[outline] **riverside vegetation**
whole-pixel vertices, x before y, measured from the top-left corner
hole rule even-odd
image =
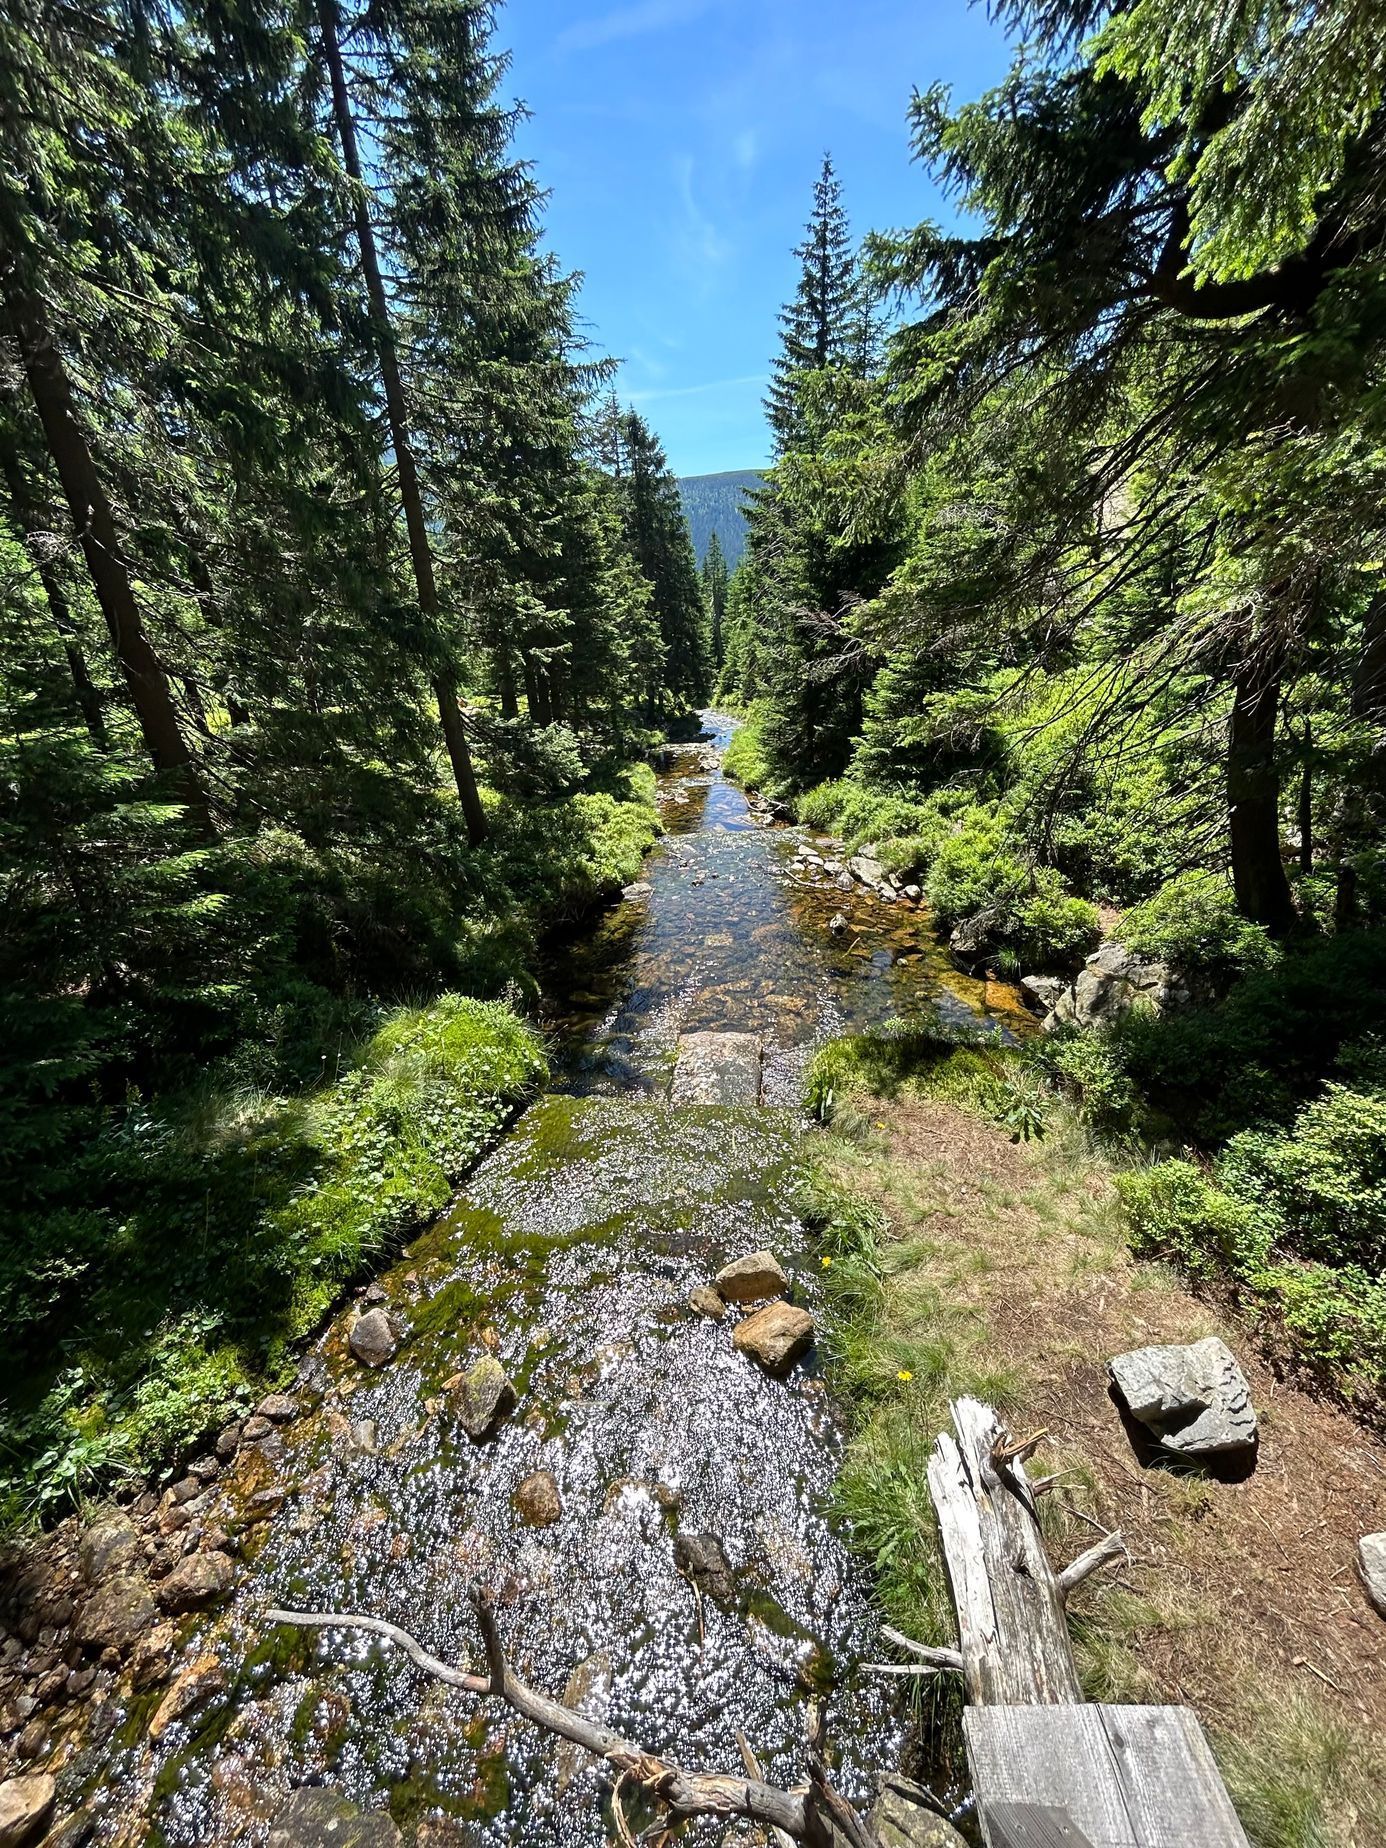
[[[1061,990],[1104,939],[1167,971],[1183,1005],[1129,1010],[1092,1033],[1069,1024],[991,1066],[995,1107],[1030,1134],[1060,1098],[1136,1162],[1120,1185],[1134,1247],[1230,1286],[1323,1380],[1376,1416],[1386,1378],[1386,1041],[1386,856],[1386,591],[1383,587],[1382,268],[1383,48],[1354,0],[1328,0],[1304,13],[1149,0],[1116,10],[1013,0],[997,9],[1028,46],[1001,87],[961,105],[937,87],[915,95],[915,151],[968,216],[959,233],[928,225],[855,248],[830,161],[817,186],[768,405],[777,457],[751,504],[747,556],[729,587],[719,693],[747,713],[728,771],[922,888],[934,921],[975,968]]]
[[[940,1027],[932,1012],[819,1047],[805,1102],[828,1125],[812,1199],[837,1378],[858,1409],[836,1501],[893,1617],[930,1641],[947,1631],[922,1465],[954,1391],[1051,1414],[1074,1442],[1055,1527],[1114,1522],[1209,1583],[1205,1598],[1123,1587],[1076,1613],[1092,1693],[1197,1700],[1257,1844],[1315,1848],[1377,1839],[1383,1686],[1343,1626],[1234,1583],[1283,1570],[1313,1584],[1337,1572],[1367,1493],[1323,1481],[1319,1456],[1380,1422],[1386,1377],[1386,607],[1382,401],[1386,46],[1368,6],[1214,8],[1205,0],[1008,0],[997,10],[1027,47],[999,89],[971,103],[928,89],[912,105],[916,149],[965,208],[966,229],[852,239],[830,160],[820,175],[767,404],[776,458],[749,496],[746,554],[730,578],[720,541],[698,566],[663,450],[576,336],[572,283],[541,245],[541,194],[518,160],[487,0],[142,9],[45,0],[0,27],[1,903],[0,1305],[9,1351],[0,1518],[11,1531],[53,1520],[97,1490],[167,1467],[287,1375],[340,1296],[428,1223],[550,1071],[535,1006],[542,940],[632,883],[659,829],[650,756],[712,693],[743,716],[724,768],[913,893],[974,978],[1063,993],[1102,944],[1162,972],[1159,1002],[1019,1036]],[[1225,1494],[1169,1472],[1129,1489],[1088,1414],[1105,1350],[1197,1322],[1235,1328],[1258,1387],[1289,1381],[1266,1427],[1327,1512],[1282,1531],[1262,1476]],[[1327,1690],[1286,1689],[1283,1644],[1298,1649]],[[932,1696],[921,1707],[946,1763],[951,1712]]]

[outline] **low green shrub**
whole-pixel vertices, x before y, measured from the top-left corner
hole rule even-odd
[[[1137,1255],[1173,1261],[1193,1277],[1208,1278],[1230,1267],[1238,1272],[1256,1268],[1265,1258],[1268,1246],[1252,1212],[1214,1185],[1198,1168],[1183,1160],[1170,1160],[1116,1176],[1116,1184],[1128,1221],[1131,1246]]]
[[[1073,1028],[1066,1028],[1027,1043],[1023,1055],[1025,1062],[1044,1073],[1090,1128],[1111,1133],[1123,1133],[1135,1127],[1141,1114],[1141,1100],[1123,1061],[1121,1045],[1110,1033],[1085,1033]]]
[[[1205,976],[1221,984],[1253,971],[1271,969],[1277,960],[1277,948],[1264,929],[1240,916],[1228,879],[1202,870],[1177,875],[1126,914],[1116,932],[1120,941],[1139,955],[1167,963],[1184,974]]]
[[[764,790],[772,780],[773,772],[762,742],[763,710],[755,705],[734,732],[723,755],[722,765],[723,773],[732,780],[751,790]]]

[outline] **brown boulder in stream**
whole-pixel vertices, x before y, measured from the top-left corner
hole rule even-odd
[[[770,1372],[776,1374],[784,1373],[812,1344],[814,1337],[814,1321],[806,1309],[778,1300],[757,1311],[738,1325],[733,1336],[734,1345],[740,1351],[747,1354]]]
[[[32,1774],[9,1779],[0,1785],[0,1848],[20,1848],[38,1838],[51,1814],[56,1798],[56,1785],[53,1778],[46,1774]]]
[[[527,1525],[536,1528],[551,1526],[560,1520],[563,1512],[562,1498],[556,1478],[548,1471],[538,1471],[525,1478],[518,1484],[514,1494],[514,1502],[517,1512]]]
[[[715,1276],[715,1287],[726,1302],[744,1304],[785,1295],[789,1288],[789,1280],[780,1264],[769,1250],[763,1249],[726,1264]]]

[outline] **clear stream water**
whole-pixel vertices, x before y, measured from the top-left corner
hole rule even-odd
[[[584,1705],[642,1744],[702,1768],[736,1769],[742,1732],[778,1782],[799,1777],[806,1695],[831,1688],[829,1719],[846,1789],[864,1792],[875,1769],[899,1763],[904,1729],[891,1692],[856,1669],[878,1652],[865,1575],[827,1517],[844,1434],[813,1358],[777,1382],[733,1350],[730,1327],[691,1314],[685,1298],[729,1258],[769,1245],[790,1271],[798,1298],[815,1306],[818,1264],[793,1209],[794,1173],[806,1125],[797,1107],[804,1060],[826,1035],[927,1009],[978,1014],[1014,1007],[1010,996],[954,976],[917,913],[838,889],[803,863],[804,832],[765,825],[717,766],[732,723],[710,714],[711,744],[675,749],[661,789],[667,835],[647,865],[646,886],[555,958],[549,980],[561,1080],[473,1173],[454,1208],[381,1278],[381,1289],[411,1335],[392,1364],[368,1373],[345,1353],[350,1313],[338,1319],[304,1361],[300,1416],[239,1456],[210,1519],[235,1529],[255,1491],[285,1491],[274,1517],[243,1529],[244,1573],[227,1606],[187,1627],[184,1657],[219,1656],[228,1690],[150,1741],[146,1727],[163,1690],[130,1704],[116,1730],[67,1766],[65,1788],[94,1802],[105,1844],[264,1842],[276,1807],[296,1784],[327,1782],[367,1809],[388,1809],[409,1842],[592,1848],[613,1839],[600,1770],[507,1714],[427,1679],[397,1651],[359,1635],[270,1630],[262,1614],[272,1603],[367,1612],[394,1620],[451,1661],[479,1660],[466,1591],[480,1583],[494,1590],[511,1660],[538,1687]],[[658,1102],[679,1033],[715,1027],[763,1035],[768,1109],[670,1108]],[[491,1350],[516,1384],[519,1407],[494,1440],[475,1446],[447,1415],[446,1382]],[[717,1536],[735,1572],[735,1596],[699,1601],[674,1560],[678,1533]],[[511,1500],[518,1483],[537,1469],[558,1479],[564,1512],[553,1526],[528,1528]],[[704,1824],[697,1841],[744,1839]],[[834,936],[827,921],[841,910],[851,928]]]

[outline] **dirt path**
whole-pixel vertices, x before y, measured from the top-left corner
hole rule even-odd
[[[1370,1609],[1354,1569],[1358,1535],[1386,1527],[1386,1448],[1347,1415],[1272,1368],[1251,1330],[1228,1309],[1191,1295],[1164,1266],[1133,1261],[1124,1245],[1110,1173],[1089,1157],[1046,1145],[1013,1145],[1001,1129],[941,1101],[903,1099],[873,1106],[864,1146],[844,1159],[845,1179],[877,1200],[889,1219],[886,1302],[941,1301],[955,1335],[979,1357],[1014,1374],[1014,1420],[1053,1433],[1040,1462],[1073,1470],[1061,1489],[1053,1550],[1063,1559],[1091,1539],[1091,1523],[1122,1528],[1133,1558],[1116,1583],[1090,1590],[1079,1607],[1080,1649],[1090,1692],[1110,1698],[1185,1700],[1216,1730],[1247,1740],[1284,1730],[1284,1716],[1302,1704],[1326,1728],[1386,1739],[1386,1623]],[[1192,1340],[1212,1332],[1225,1338],[1250,1378],[1262,1435],[1255,1470],[1238,1483],[1142,1459],[1108,1390],[1105,1360],[1124,1349],[1153,1342]],[[1272,1833],[1262,1839],[1371,1843],[1386,1839],[1386,1818],[1360,1814],[1336,1835]]]

